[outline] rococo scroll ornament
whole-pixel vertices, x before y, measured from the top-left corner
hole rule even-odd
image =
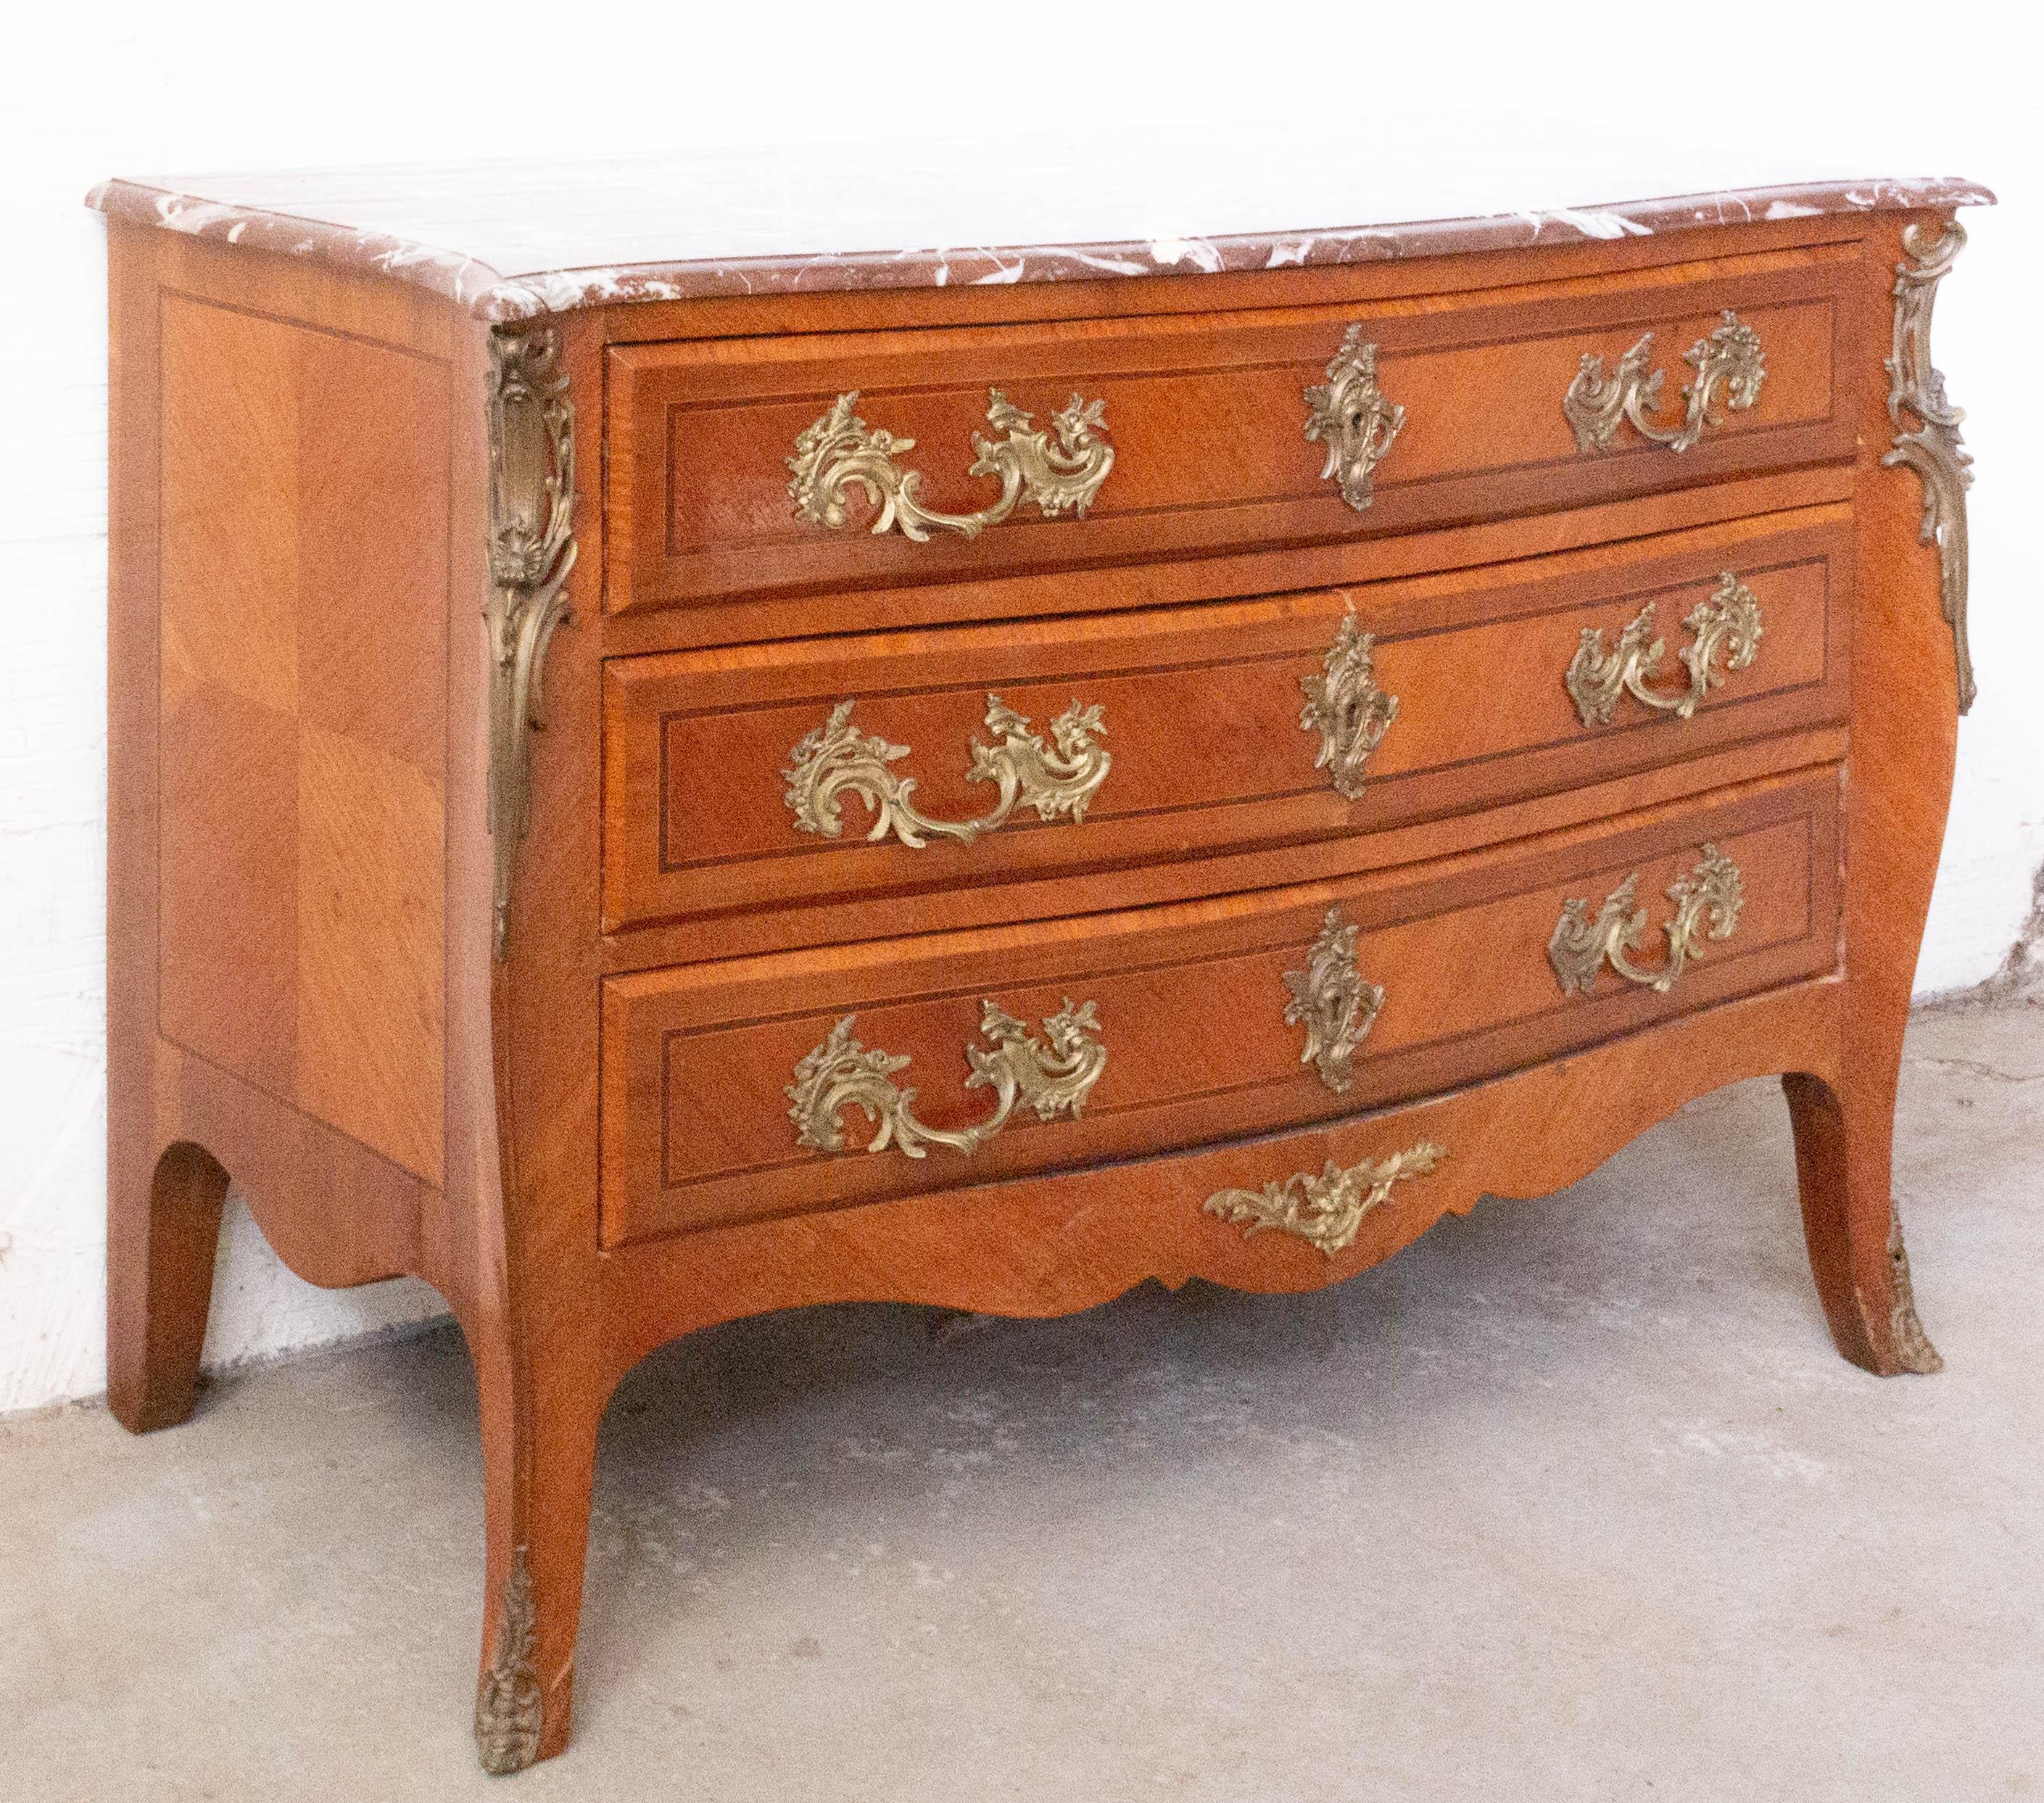
[[[1333,644],[1324,657],[1322,673],[1300,679],[1307,701],[1301,717],[1301,730],[1318,733],[1321,745],[1313,767],[1328,770],[1334,788],[1347,800],[1358,799],[1365,791],[1365,766],[1398,713],[1398,699],[1379,689],[1374,677],[1374,637],[1361,629],[1352,609],[1346,613]]]
[[[1954,637],[1960,713],[1969,712],[1977,694],[1967,630],[1969,558],[1965,492],[1973,479],[1959,429],[1965,414],[1946,401],[1943,376],[1931,361],[1931,325],[1937,287],[1966,242],[1966,233],[1954,219],[1934,236],[1917,223],[1905,228],[1902,242],[1910,259],[1896,264],[1892,352],[1885,364],[1892,383],[1888,408],[1897,435],[1882,460],[1885,467],[1905,466],[1916,471],[1924,490],[1920,541],[1938,550],[1942,611]]]
[[[859,391],[847,392],[796,440],[794,454],[785,460],[792,474],[787,489],[797,517],[830,530],[845,528],[847,493],[857,488],[880,510],[870,530],[877,536],[897,528],[912,541],[927,542],[932,528],[975,538],[1028,501],[1048,518],[1070,511],[1082,518],[1113,467],[1115,451],[1105,440],[1104,402],[1073,394],[1066,407],[1051,416],[1056,440],[1033,425],[1032,416],[1015,406],[1000,389],[990,389],[986,418],[1000,438],[974,433],[972,475],[998,477],[1003,485],[999,498],[974,513],[953,515],[927,509],[918,501],[921,473],[900,467],[893,459],[914,448],[916,440],[868,426],[854,412]]]
[[[1292,996],[1283,1017],[1288,1025],[1304,1026],[1305,1042],[1300,1062],[1315,1063],[1324,1086],[1339,1094],[1352,1086],[1354,1051],[1370,1028],[1384,1000],[1384,988],[1362,979],[1356,963],[1357,926],[1346,921],[1339,906],[1329,909],[1303,971],[1285,972],[1284,981]]]
[[[840,702],[826,721],[797,743],[784,773],[785,801],[801,831],[836,839],[843,831],[840,796],[847,790],[862,798],[876,816],[866,838],[878,842],[892,833],[905,846],[922,849],[931,836],[970,842],[1003,825],[1019,805],[1031,805],[1046,822],[1066,814],[1078,824],[1111,768],[1112,757],[1097,741],[1105,734],[1101,708],[1074,702],[1049,728],[1054,749],[1031,729],[1031,721],[989,693],[984,718],[991,743],[972,740],[967,780],[997,784],[997,799],[987,814],[957,823],[925,817],[912,804],[916,778],[897,775],[889,766],[909,755],[909,748],[859,731],[851,724],[855,701]]]
[[[1074,1005],[1067,998],[1057,1013],[1044,1020],[1041,1042],[990,1000],[983,1000],[981,1032],[994,1049],[966,1047],[971,1071],[966,1086],[993,1090],[997,1105],[990,1118],[970,1128],[954,1132],[928,1126],[912,1113],[916,1090],[897,1086],[892,1079],[911,1060],[863,1047],[851,1035],[856,1016],[847,1015],[796,1066],[794,1082],[786,1087],[799,1147],[832,1154],[845,1149],[841,1116],[847,1107],[858,1107],[878,1128],[865,1149],[879,1153],[892,1144],[907,1157],[920,1159],[932,1144],[971,1155],[1006,1124],[1019,1101],[1028,1104],[1041,1121],[1081,1117],[1089,1094],[1106,1066],[1107,1051],[1095,1036],[1098,1024],[1093,1003]]]
[[[1758,598],[1728,571],[1713,594],[1694,608],[1684,622],[1692,641],[1677,655],[1689,676],[1685,688],[1668,693],[1648,686],[1666,647],[1656,632],[1657,605],[1650,600],[1621,632],[1616,649],[1607,652],[1602,629],[1585,628],[1564,681],[1585,726],[1608,726],[1619,696],[1628,691],[1643,705],[1687,720],[1713,686],[1721,684],[1727,672],[1742,671],[1752,664],[1763,634]]]
[[[1716,408],[1721,393],[1727,409],[1744,410],[1756,403],[1765,374],[1762,344],[1757,334],[1727,309],[1721,324],[1686,352],[1685,359],[1696,373],[1682,392],[1685,413],[1679,423],[1665,427],[1654,425],[1646,416],[1660,405],[1665,371],[1650,368],[1655,335],[1646,332],[1622,357],[1615,372],[1607,375],[1602,356],[1585,353],[1562,403],[1581,452],[1608,451],[1620,422],[1628,421],[1642,436],[1679,453],[1695,447],[1706,429],[1722,423]]]
[[[1432,1172],[1446,1155],[1440,1146],[1426,1141],[1386,1159],[1341,1168],[1330,1159],[1320,1176],[1304,1172],[1266,1184],[1261,1191],[1224,1189],[1208,1198],[1204,1210],[1243,1227],[1245,1239],[1266,1229],[1276,1229],[1299,1237],[1331,1259],[1353,1244],[1363,1218],[1387,1200],[1395,1182]]]
[[[524,1547],[519,1547],[504,1586],[499,1624],[490,1663],[479,1679],[474,1722],[474,1733],[482,1769],[494,1776],[524,1770],[536,1759],[541,1738],[544,1696],[532,1662],[535,1639],[534,1594]]]
[[[1604,962],[1626,980],[1666,994],[1691,959],[1701,958],[1705,939],[1722,942],[1735,931],[1744,898],[1741,875],[1733,861],[1707,844],[1696,865],[1666,891],[1676,911],[1664,928],[1667,959],[1658,970],[1643,968],[1632,961],[1646,926],[1646,912],[1637,902],[1638,875],[1629,876],[1606,900],[1593,920],[1586,900],[1567,900],[1549,945],[1549,959],[1564,994],[1591,994]]]
[[[1379,390],[1377,378],[1377,346],[1363,339],[1364,325],[1354,323],[1348,327],[1339,348],[1327,366],[1325,385],[1308,385],[1303,392],[1309,410],[1304,434],[1308,440],[1326,444],[1327,455],[1321,479],[1336,479],[1343,499],[1358,513],[1372,504],[1374,470],[1390,449],[1405,421],[1403,406],[1389,401]]]
[[[566,582],[576,559],[571,520],[575,501],[574,416],[566,375],[557,371],[558,334],[548,326],[493,332],[489,396],[489,558],[492,590],[486,614],[493,655],[487,823],[494,843],[494,938],[496,956],[504,955],[517,851],[528,832],[530,813],[530,733],[544,727],[540,688],[551,632],[567,615]]]

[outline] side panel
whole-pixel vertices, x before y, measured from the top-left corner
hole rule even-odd
[[[450,449],[447,370],[436,359],[166,290],[161,294],[160,1020],[164,1037],[367,1147],[432,1186],[442,1182],[446,639]]]

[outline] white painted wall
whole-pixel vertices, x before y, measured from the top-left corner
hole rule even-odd
[[[1977,983],[2000,965],[2024,918],[2044,847],[2044,625],[2033,543],[2044,475],[2034,419],[2040,265],[2040,119],[2013,7],[1819,3],[1663,10],[1637,5],[1399,8],[1332,3],[1200,6],[892,5],[459,6],[362,0],[348,8],[114,3],[29,10],[0,37],[0,175],[7,189],[0,286],[6,420],[0,444],[0,1413],[103,1388],[104,261],[101,225],[79,202],[104,175],[547,153],[558,146],[805,139],[887,172],[872,139],[925,129],[978,135],[992,158],[1016,135],[1224,117],[1348,119],[1366,143],[1424,135],[1427,110],[1498,108],[1638,136],[1752,145],[1829,169],[1967,175],[2000,190],[2003,209],[1969,217],[1974,242],[1940,301],[1936,345],[1980,466],[1973,499],[1973,629],[1982,698],[1964,727],[1950,835],[1918,981],[1926,994]],[[431,1313],[436,1299],[412,1283],[328,1296],[290,1277],[240,1213],[225,1240],[208,1357],[214,1363],[325,1342]],[[1498,125],[1493,144],[1458,127],[1457,153],[1521,156],[1523,123]]]

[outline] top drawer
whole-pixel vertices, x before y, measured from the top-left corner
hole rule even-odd
[[[817,629],[792,598],[835,587],[862,590],[843,629],[958,614],[918,601],[928,587],[1280,544],[1327,541],[1594,501],[1853,455],[1854,420],[1844,291],[1858,263],[1852,245],[1784,252],[1497,291],[1253,313],[618,346],[609,352],[609,611],[688,608],[678,638],[700,644]],[[1070,582],[1004,594],[1001,613],[1069,611]]]

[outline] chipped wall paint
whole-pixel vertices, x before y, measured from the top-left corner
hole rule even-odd
[[[627,6],[609,32],[561,33],[555,10],[506,3],[483,38],[467,13],[363,0],[339,34],[320,15],[243,3],[188,6],[168,29],[161,10],[117,0],[85,13],[45,8],[10,25],[0,153],[10,198],[0,329],[8,345],[9,430],[0,435],[0,550],[8,578],[0,596],[0,1413],[96,1392],[104,1386],[104,290],[103,227],[81,198],[110,173],[517,156],[578,142],[651,153],[676,144],[824,139],[839,130],[847,95],[869,87],[916,96],[900,129],[987,136],[989,156],[1021,116],[1053,131],[1073,73],[1065,35],[1016,33],[1006,15],[904,0],[883,38],[854,11],[820,9],[798,30],[778,12],[690,17],[688,68],[724,71],[675,104],[672,57],[616,58],[615,38],[634,22],[663,44],[676,29],[670,10]],[[2004,205],[1968,217],[1973,241],[1938,302],[1936,348],[1978,463],[1973,518],[1974,640],[1982,697],[1963,727],[1950,836],[1917,982],[1927,995],[1979,983],[2002,967],[2028,911],[2044,842],[2044,614],[2027,541],[2044,460],[2018,381],[2044,279],[2038,156],[2024,63],[1947,18],[1938,83],[1892,63],[1922,42],[1918,11],[1869,2],[1842,34],[1832,7],[1786,3],[1769,10],[1768,51],[1712,85],[1706,129],[1821,167],[1943,169],[1987,182]],[[1406,71],[1396,109],[1372,103],[1370,148],[1425,144],[1429,104],[1456,110],[1441,156],[1533,155],[1543,104],[1560,118],[1577,110],[1583,63],[1680,71],[1696,56],[1689,17],[1626,4],[1579,7],[1568,30],[1536,10],[1508,9],[1477,29],[1461,13],[1372,17],[1370,50],[1380,66]],[[1098,68],[1145,71],[1110,90],[1119,124],[1290,116],[1302,78],[1354,39],[1352,6],[1308,4],[1266,11],[1217,59],[1203,33],[1155,32],[1144,10],[1089,9],[1085,45]],[[284,1272],[238,1206],[224,1238],[207,1361],[215,1364],[317,1345],[431,1316],[436,1298],[410,1282],[340,1294],[314,1290]],[[544,111],[503,103],[501,59],[488,52],[524,29],[544,48]],[[751,69],[772,70],[768,106]],[[1000,68],[1000,96],[974,71]],[[1425,70],[1453,71],[1430,91]]]

